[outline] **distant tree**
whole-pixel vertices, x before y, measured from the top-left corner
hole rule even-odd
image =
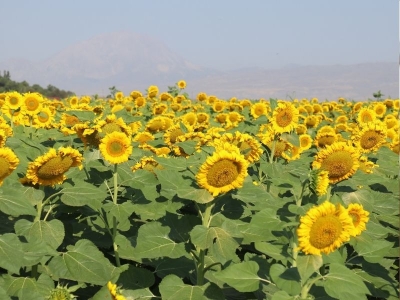
[[[50,84],[45,88],[37,84],[33,84],[31,87],[27,81],[18,82],[11,79],[10,71],[3,71],[3,75],[0,74],[0,93],[14,91],[21,93],[32,92],[37,92],[49,98],[55,98],[60,99],[68,97],[74,95],[75,93],[68,91],[62,90]]]

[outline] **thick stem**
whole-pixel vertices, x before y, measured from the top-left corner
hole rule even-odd
[[[304,285],[301,290],[300,299],[307,299],[309,290],[310,290],[314,283],[323,278],[323,276],[318,276],[318,277],[311,279],[313,280],[307,281]]]
[[[115,216],[113,216],[113,227],[112,234],[113,248],[117,267],[121,266],[120,265],[120,260],[118,250],[118,246],[115,241],[117,233],[117,228],[118,224],[117,220]],[[113,199],[113,203],[117,205],[118,191],[118,174],[117,172],[118,168],[118,164],[115,164],[114,167],[113,179],[114,183],[114,189],[112,199]]]
[[[201,286],[202,285],[204,284],[204,277],[205,273],[208,269],[205,266],[205,250],[200,248],[199,252],[197,264],[197,285]],[[211,220],[211,214],[215,203],[214,204],[214,201],[206,203],[205,210],[203,214],[201,214],[202,218],[202,225],[206,227],[207,228],[209,228]]]
[[[270,157],[270,163],[273,163],[275,152],[276,143],[276,139],[274,139],[272,145],[272,147]]]

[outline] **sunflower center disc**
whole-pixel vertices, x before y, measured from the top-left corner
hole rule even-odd
[[[292,121],[292,115],[287,110],[283,110],[277,114],[276,120],[277,124],[281,127],[285,127],[289,125]]]
[[[117,157],[121,156],[124,152],[124,148],[122,144],[118,141],[114,141],[110,143],[107,149],[107,152],[110,156]]]
[[[374,131],[368,131],[362,136],[361,141],[361,147],[364,149],[368,149],[372,148],[378,143],[379,135]]]
[[[236,164],[232,161],[227,159],[223,159],[215,163],[209,170],[207,176],[207,181],[209,185],[216,187],[222,187],[228,185],[234,181],[235,181],[239,174],[238,168]]]
[[[339,178],[349,173],[349,172],[352,168],[353,164],[353,159],[350,153],[346,151],[339,151],[333,153],[322,162],[322,166],[321,166],[323,170],[327,170],[329,173],[329,177],[332,178]]]
[[[10,164],[8,160],[2,157],[0,157],[0,179],[6,177],[9,173]]]
[[[338,217],[331,215],[320,217],[316,221],[312,226],[310,232],[310,244],[314,246],[314,247],[318,249],[322,249],[331,245],[340,237],[342,230],[342,226],[340,221]]]
[[[37,172],[38,177],[42,179],[52,179],[63,174],[68,171],[71,166],[73,162],[72,158],[68,156],[62,157],[58,156],[51,159],[40,167]]]

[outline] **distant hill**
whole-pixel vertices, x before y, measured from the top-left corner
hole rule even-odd
[[[117,32],[103,34],[70,46],[57,54],[41,62],[33,62],[22,59],[14,59],[0,63],[0,70],[7,70],[11,72],[13,79],[46,86],[50,84],[81,94],[92,94],[107,95],[109,87],[114,86],[127,93],[135,89],[144,91],[149,85],[158,85],[161,90],[167,90],[167,85],[172,85],[180,79],[186,80],[188,84],[187,92],[193,97],[201,91],[223,98],[234,96],[241,98],[267,98],[271,97],[285,99],[290,98],[317,97],[321,99],[335,99],[341,96],[350,99],[366,99],[379,89],[386,96],[399,97],[399,81],[398,66],[396,62],[369,63],[353,65],[313,66],[295,66],[279,69],[270,70],[255,68],[243,69],[225,72],[200,66],[193,64],[171,50],[161,41],[131,32]]]

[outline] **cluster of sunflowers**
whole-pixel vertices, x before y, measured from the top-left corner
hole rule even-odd
[[[129,163],[132,173],[141,169],[154,172],[165,168],[158,158],[189,157],[195,153],[206,153],[206,158],[195,171],[196,187],[206,190],[214,198],[242,187],[252,168],[261,160],[271,163],[281,162],[287,165],[306,156],[314,156],[310,166],[309,183],[310,189],[319,197],[326,196],[327,201],[311,208],[301,217],[297,231],[298,239],[298,250],[314,255],[329,254],[366,229],[369,213],[359,203],[349,204],[347,208],[329,201],[330,187],[351,177],[359,170],[370,175],[378,166],[368,156],[384,147],[399,155],[399,99],[387,99],[380,101],[349,101],[341,97],[335,101],[320,102],[316,99],[270,100],[263,99],[255,100],[233,98],[226,100],[200,92],[195,99],[189,99],[183,94],[159,93],[158,86],[150,86],[146,93],[132,91],[128,96],[118,91],[111,100],[86,96],[75,96],[60,100],[45,99],[41,94],[11,92],[0,94],[0,185],[19,165],[20,159],[6,141],[11,137],[15,137],[17,128],[28,128],[31,136],[41,132],[57,132],[71,139],[68,146],[46,149],[45,153],[28,162],[24,174],[18,178],[22,185],[35,187],[60,185],[66,180],[68,171],[72,168],[84,168],[84,153],[96,151],[104,162],[117,168],[120,164]],[[108,287],[113,299],[125,299],[116,292],[116,286],[109,282]],[[182,80],[176,83],[180,92],[186,87],[186,82]],[[265,184],[261,177],[253,185]],[[140,150],[141,156],[133,155],[135,150]]]

